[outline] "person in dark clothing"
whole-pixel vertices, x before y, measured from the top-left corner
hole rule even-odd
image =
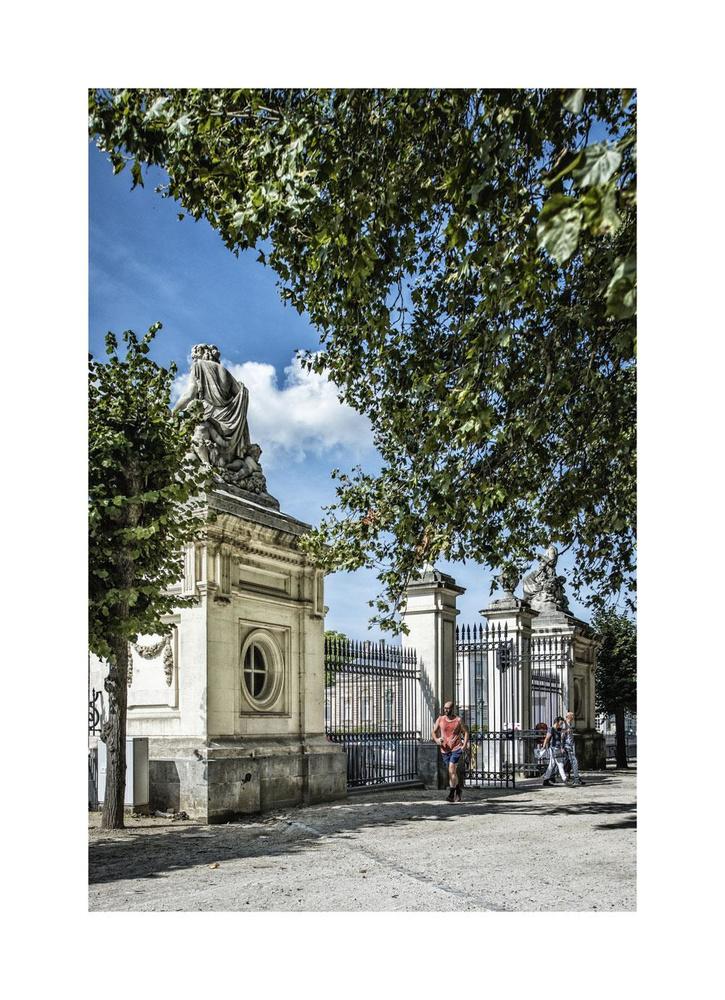
[[[563,728],[565,721],[563,717],[557,716],[547,734],[544,744],[544,749],[549,751],[550,757],[548,766],[544,776],[543,785],[547,787],[552,785],[551,778],[557,768],[561,777],[562,783],[566,783],[566,774],[564,768],[564,748],[563,741],[564,733]]]

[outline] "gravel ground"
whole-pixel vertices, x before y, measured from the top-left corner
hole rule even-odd
[[[443,792],[411,789],[357,794],[340,803],[303,807],[229,824],[209,826],[156,818],[128,818],[125,831],[102,831],[98,814],[90,814],[90,910],[151,911],[542,911],[626,911],[635,910],[636,774],[610,771],[584,775],[587,785],[580,788],[534,786],[513,791],[466,789],[463,803],[448,805]]]

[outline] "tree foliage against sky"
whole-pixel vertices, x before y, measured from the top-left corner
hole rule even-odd
[[[598,645],[595,685],[597,710],[609,714],[614,714],[616,723],[616,764],[618,768],[628,768],[628,757],[625,724],[627,712],[637,714],[637,647],[636,624],[633,619],[611,607],[598,609],[593,616],[592,625],[597,635]]]
[[[167,588],[179,582],[182,572],[183,545],[200,533],[201,525],[198,509],[190,500],[200,492],[205,481],[203,472],[190,456],[193,420],[170,413],[169,400],[176,368],[164,369],[147,357],[149,346],[161,324],[156,324],[140,341],[131,330],[123,334],[127,352],[121,359],[115,335],[107,334],[107,360],[89,359],[89,644],[92,652],[104,658],[113,656],[114,640],[136,641],[139,635],[169,632],[161,617],[172,612],[180,603],[178,595],[169,594]]]
[[[143,182],[143,164],[157,164],[169,173],[162,193],[177,200],[184,214],[207,219],[234,253],[251,248],[278,274],[281,298],[308,316],[321,335],[321,349],[306,362],[338,383],[342,399],[369,416],[383,462],[380,474],[338,473],[338,500],[307,544],[329,568],[376,567],[382,584],[377,621],[387,627],[409,579],[423,564],[441,557],[523,568],[550,541],[573,550],[575,589],[588,588],[597,602],[629,589],[633,584],[635,508],[635,375],[636,101],[631,90],[167,90],[92,91],[90,129],[118,173],[129,163],[133,186]]]
[[[611,607],[596,611],[591,622],[599,641],[597,657],[596,688],[597,710],[611,714],[627,711],[633,713],[637,712],[636,689],[637,661],[636,625],[634,620]]]

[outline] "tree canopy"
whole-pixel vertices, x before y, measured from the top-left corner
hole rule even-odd
[[[90,359],[89,372],[89,644],[91,651],[103,658],[114,657],[114,643],[136,641],[139,635],[169,631],[162,618],[184,601],[167,590],[181,579],[183,545],[201,532],[201,521],[192,499],[202,490],[206,476],[190,455],[194,421],[172,414],[168,404],[176,368],[163,369],[147,356],[150,344],[161,324],[155,324],[140,341],[131,330],[122,334],[126,347],[125,358],[119,356],[117,339],[111,332],[106,336],[107,360]]]
[[[633,619],[611,607],[597,609],[591,622],[598,639],[597,663],[595,685],[597,710],[616,716],[616,763],[618,768],[628,768],[628,756],[625,726],[625,712],[637,713],[637,688],[636,683],[637,661],[636,625]]]
[[[636,714],[637,706],[636,676],[637,670],[636,626],[634,620],[613,608],[606,608],[595,612],[591,622],[599,641],[597,657],[596,690],[597,710],[610,714],[627,711]]]
[[[307,315],[320,334],[320,351],[306,356],[307,365],[336,382],[342,400],[369,416],[383,465],[377,476],[360,469],[338,472],[338,500],[306,544],[330,568],[375,567],[383,586],[376,617],[383,627],[394,626],[394,611],[412,575],[440,556],[520,569],[548,542],[573,550],[575,592],[588,587],[597,602],[633,587],[635,511],[635,380],[636,98],[625,90],[141,90],[91,91],[90,130],[118,173],[129,163],[133,186],[143,183],[143,164],[157,164],[169,174],[161,193],[178,201],[184,215],[207,219],[234,254],[255,247],[260,262],[274,268],[283,300]]]

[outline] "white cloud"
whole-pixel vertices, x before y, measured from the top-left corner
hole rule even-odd
[[[170,400],[173,406],[181,396],[186,392],[190,385],[191,372],[189,371],[182,374],[177,375],[172,384]]]
[[[299,463],[311,454],[317,456],[339,449],[345,450],[346,465],[358,460],[373,449],[371,429],[368,419],[339,401],[336,387],[326,376],[308,372],[296,358],[284,371],[284,383],[280,388],[274,365],[255,362],[236,364],[222,361],[236,379],[244,383],[249,391],[248,421],[252,440],[258,442],[263,450],[262,466],[269,468],[291,460]],[[171,401],[176,401],[188,385],[189,373],[175,379]]]

